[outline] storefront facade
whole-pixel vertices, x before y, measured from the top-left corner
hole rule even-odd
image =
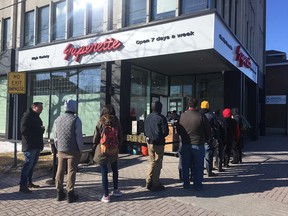
[[[26,73],[27,79],[27,95],[19,95],[19,118],[32,102],[41,101],[45,104],[41,117],[47,129],[45,133],[45,138],[52,138],[54,121],[63,111],[63,103],[65,99],[71,98],[78,101],[78,115],[82,119],[84,137],[93,135],[95,125],[99,118],[102,106],[106,104],[113,104],[120,119],[126,134],[131,133],[131,121],[136,120],[143,120],[150,111],[151,103],[156,100],[160,100],[163,105],[163,114],[175,110],[179,114],[185,110],[187,97],[196,97],[199,101],[208,100],[212,111],[221,110],[227,107],[239,107],[242,113],[246,115],[254,127],[253,135],[256,140],[259,134],[258,127],[261,117],[261,102],[258,97],[262,87],[262,62],[254,59],[247,49],[231,29],[237,30],[236,26],[230,28],[225,22],[226,11],[219,15],[220,6],[213,1],[202,1],[201,7],[197,9],[195,4],[186,16],[181,16],[189,6],[183,7],[184,1],[180,1],[183,8],[168,13],[167,10],[174,5],[174,0],[166,2],[168,9],[161,5],[161,1],[138,1],[151,3],[151,9],[147,9],[142,3],[133,3],[135,7],[143,7],[152,15],[148,20],[142,15],[136,15],[130,1],[120,1],[112,4],[108,1],[104,4],[113,5],[113,10],[121,11],[120,20],[115,18],[116,11],[112,12],[114,17],[108,16],[111,12],[103,10],[103,17],[107,16],[102,29],[94,31],[104,31],[99,34],[86,34],[82,35],[73,28],[63,34],[64,40],[53,40],[61,36],[59,27],[58,34],[49,35],[51,42],[37,45],[27,45],[17,51],[16,55],[17,63],[17,71]],[[69,1],[60,1],[52,8],[64,3],[74,5]],[[37,36],[38,40],[47,39]],[[84,23],[88,28],[89,23]],[[112,24],[108,21],[112,19]],[[65,39],[70,36],[69,40]]]

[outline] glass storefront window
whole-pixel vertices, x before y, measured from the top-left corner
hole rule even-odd
[[[83,136],[92,136],[94,132],[96,124],[100,117],[100,109],[101,111],[100,102],[100,94],[101,76],[101,72],[100,68],[94,68],[90,69],[87,69],[80,71],[79,76],[78,100],[78,115],[82,121],[82,128]]]
[[[178,1],[174,0],[153,0],[153,2],[152,7],[153,5],[152,12],[152,19],[154,20],[158,20],[173,17],[175,17],[176,3]]]
[[[50,131],[49,124],[49,114],[50,102],[49,98],[50,94],[50,73],[38,73],[36,74],[32,73],[34,74],[29,74],[28,81],[29,79],[28,85],[29,83],[28,90],[28,96],[27,100],[28,104],[27,104],[29,108],[33,102],[42,102],[43,104],[43,110],[40,116],[46,129],[44,135],[47,138]]]
[[[181,11],[183,14],[187,14],[195,11],[199,11],[203,10],[208,9],[208,0],[182,0],[181,7]]]
[[[88,23],[89,29],[89,33],[93,33],[102,32],[103,30],[103,25],[104,7],[104,0],[97,0],[99,1],[94,1],[89,4],[88,5],[88,10],[89,18]]]
[[[1,78],[0,76],[0,120],[1,118],[0,125],[0,134],[5,134],[6,130],[6,123],[7,105],[7,78],[6,76],[2,76]]]
[[[195,76],[178,76],[176,77],[171,77],[170,82],[170,96],[175,97],[183,96],[186,97],[193,96],[193,88],[195,80]]]
[[[168,96],[168,77],[161,74],[152,72],[151,79],[151,93],[153,94],[165,96]]]
[[[34,37],[35,39],[34,30],[34,11],[30,11],[30,12],[25,13],[25,20],[24,37],[24,45],[27,46],[33,46],[34,44]]]
[[[71,99],[76,100],[77,98],[77,72],[76,70],[72,70],[70,71],[66,71],[52,72],[51,75],[51,96],[50,125],[51,133],[54,134],[54,123],[57,117],[62,114],[64,113],[64,101],[68,99]]]
[[[223,109],[224,99],[224,82],[223,75],[220,73],[217,73],[213,74],[204,74],[196,76],[196,97],[198,100],[200,105],[201,101],[205,100],[209,101],[210,107],[210,111],[214,111],[217,109],[221,110]]]
[[[38,43],[43,43],[48,42],[49,28],[49,6],[47,6],[39,9],[38,24]]]
[[[95,127],[100,115],[100,96],[101,74],[100,66],[83,70],[73,70],[57,71],[41,73],[30,73],[28,76],[28,107],[33,103],[38,101],[43,103],[43,110],[40,116],[46,129],[44,136],[46,138],[54,138],[54,123],[57,117],[64,113],[64,100],[71,99],[78,101],[78,114],[82,121],[83,134],[87,136],[92,136],[94,132]]]
[[[150,72],[146,70],[135,67],[132,67],[131,72],[131,89],[130,110],[130,117],[135,120],[139,120],[140,117],[144,117],[146,114],[150,112],[150,90],[149,92],[150,87],[149,83],[150,77]]]
[[[126,25],[129,26],[141,23],[145,23],[146,21],[146,0],[127,0],[126,3]]]
[[[53,39],[56,40],[63,39],[65,38],[66,26],[66,1],[64,1],[62,2],[57,3],[54,5],[54,9],[53,14],[54,14],[53,21]]]

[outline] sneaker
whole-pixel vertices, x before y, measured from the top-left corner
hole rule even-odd
[[[112,196],[119,197],[123,195],[123,193],[118,189],[117,189],[112,192]]]
[[[108,196],[103,195],[101,199],[101,202],[105,202],[106,203],[110,202],[110,198],[108,194]]]
[[[24,186],[20,186],[19,192],[26,193],[32,193],[32,192],[28,187]]]
[[[40,188],[40,185],[36,185],[32,183],[30,183],[26,186],[29,188]]]

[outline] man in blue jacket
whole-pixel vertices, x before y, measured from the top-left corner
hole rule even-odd
[[[40,152],[43,148],[44,145],[43,140],[43,135],[45,128],[41,119],[39,116],[43,109],[43,104],[40,102],[34,102],[27,112],[25,112],[21,120],[20,124],[20,128],[22,136],[22,150],[24,155],[25,161],[21,173],[20,187],[19,191],[25,193],[29,193],[33,192],[28,188],[38,188],[41,186],[33,184],[32,179],[33,172],[34,168],[37,163],[39,158]]]
[[[165,189],[164,185],[162,185],[159,179],[160,178],[160,174],[162,167],[163,158],[164,154],[165,138],[169,133],[166,117],[161,114],[162,110],[162,105],[160,101],[157,101],[152,104],[152,113],[148,115],[144,122],[144,132],[147,140],[148,150],[150,162],[150,167],[149,167],[146,179],[146,189],[153,191],[161,191]]]

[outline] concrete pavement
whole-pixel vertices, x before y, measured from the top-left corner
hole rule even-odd
[[[98,200],[102,196],[101,183],[101,174],[98,166],[94,165],[90,166],[80,165],[76,183],[76,190],[80,197],[78,202],[69,204],[65,201],[59,202],[55,200],[56,195],[55,188],[46,184],[46,180],[50,178],[51,173],[47,171],[38,172],[34,174],[36,183],[41,185],[40,189],[35,189],[32,194],[18,193],[19,172],[0,173],[0,215],[83,215],[128,215],[200,215],[254,215],[263,215],[283,216],[288,214],[288,136],[268,135],[255,142],[246,143],[244,150],[243,164],[232,165],[223,172],[214,177],[209,178],[205,176],[204,191],[186,190],[182,189],[181,184],[178,179],[178,158],[171,156],[165,156],[161,177],[162,181],[167,189],[162,192],[151,192],[144,189],[146,172],[148,164],[148,158],[137,155],[121,155],[119,162],[119,187],[125,195],[119,198],[112,197],[110,203],[103,203]],[[112,184],[112,176],[109,172],[109,180]]]

